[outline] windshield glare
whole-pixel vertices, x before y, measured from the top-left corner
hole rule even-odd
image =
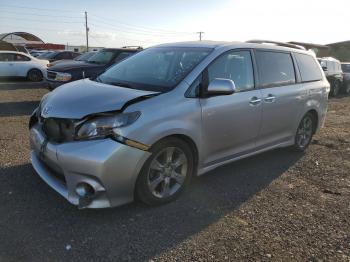
[[[105,51],[100,51],[95,54],[88,59],[87,61],[92,63],[105,64],[109,63],[112,59],[114,55],[114,52],[112,51],[107,51],[103,50]]]
[[[82,54],[76,57],[74,60],[79,61],[86,61],[94,55],[97,53],[92,52],[88,52],[83,54]]]
[[[38,58],[51,58],[56,54],[59,52],[50,51],[48,52],[47,52],[38,56]]]
[[[123,86],[123,85],[131,88],[144,90],[165,92],[172,89],[197,65],[210,53],[211,49],[207,48],[187,48],[159,47],[144,50],[113,66],[99,77],[98,80],[105,83]]]

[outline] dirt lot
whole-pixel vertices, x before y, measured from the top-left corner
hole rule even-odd
[[[189,190],[176,202],[156,208],[149,208],[137,203],[118,208],[102,210],[79,210],[67,202],[44,183],[34,172],[28,161],[29,150],[27,125],[28,117],[46,90],[38,86],[22,84],[0,85],[0,261],[138,261],[142,260],[165,261],[291,261],[350,261],[350,96],[330,100],[326,124],[305,154],[294,153],[286,149],[276,150],[227,165],[194,180]]]

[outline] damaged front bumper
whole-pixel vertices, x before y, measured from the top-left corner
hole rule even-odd
[[[51,187],[71,203],[82,208],[101,208],[117,206],[133,201],[134,195],[134,188],[137,177],[145,161],[149,157],[150,153],[115,141],[109,138],[96,140],[82,141],[74,141],[60,144],[46,141],[45,135],[42,131],[39,122],[31,127],[30,132],[30,137],[31,151],[30,156],[32,165],[40,177]],[[83,195],[78,187],[84,184],[90,188],[89,195]]]

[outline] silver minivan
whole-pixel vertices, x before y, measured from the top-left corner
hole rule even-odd
[[[156,205],[175,200],[189,183],[192,176],[201,175],[221,165],[275,148],[291,146],[300,151],[306,150],[313,135],[323,123],[325,118],[329,85],[320,66],[313,54],[301,49],[261,43],[217,42],[200,41],[159,45],[142,51],[112,67],[95,79],[84,79],[64,85],[43,97],[39,106],[33,113],[29,122],[31,149],[30,157],[33,167],[43,180],[71,203],[82,208],[100,208],[118,206],[132,201],[136,198],[149,205]]]

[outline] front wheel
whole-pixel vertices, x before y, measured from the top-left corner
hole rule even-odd
[[[37,69],[32,69],[28,72],[27,76],[28,80],[32,81],[33,82],[39,82],[43,80],[43,75],[41,71]]]
[[[294,143],[294,148],[298,151],[304,151],[309,145],[312,139],[314,133],[315,121],[314,117],[311,113],[307,113],[302,119],[299,125],[295,136]]]
[[[157,205],[167,203],[176,199],[189,183],[194,169],[194,157],[191,149],[188,144],[181,140],[176,138],[170,138],[157,143],[153,148],[151,157],[146,162],[143,167],[136,183],[136,196],[143,202],[149,205]]]

